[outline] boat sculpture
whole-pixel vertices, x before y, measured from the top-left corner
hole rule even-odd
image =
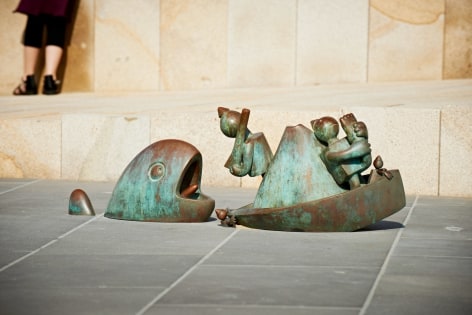
[[[400,171],[384,169],[382,158],[378,155],[373,162],[374,168],[366,175],[361,174],[370,168],[372,161],[371,152],[366,125],[350,113],[340,118],[340,124],[347,136],[338,140],[339,124],[333,117],[323,117],[311,121],[311,129],[300,124],[286,128],[275,154],[271,152],[263,133],[252,134],[247,127],[250,111],[244,108],[241,113],[219,106],[220,129],[227,136],[235,139],[233,150],[225,165],[234,176],[263,176],[262,180],[253,203],[236,209],[215,209],[216,213],[223,226],[243,225],[247,227],[268,230],[311,232],[344,232],[358,230],[381,220],[402,209],[405,205],[405,194]]]

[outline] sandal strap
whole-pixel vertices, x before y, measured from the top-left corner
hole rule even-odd
[[[14,89],[13,94],[14,95],[32,95],[37,94],[37,86],[36,84],[34,75],[29,75],[25,78],[21,77],[21,83]]]

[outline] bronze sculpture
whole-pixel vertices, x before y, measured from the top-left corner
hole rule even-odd
[[[200,152],[193,145],[180,140],[168,139],[156,142],[141,151],[129,164],[122,174],[116,185],[106,210],[105,217],[116,219],[143,221],[168,222],[202,222],[207,221],[214,209],[215,201],[201,192],[202,157]]]
[[[87,194],[81,189],[75,189],[71,194],[69,200],[69,215],[82,215],[95,216],[95,212],[91,202]]]
[[[236,138],[232,152],[225,165],[233,175],[241,177],[247,175],[252,177],[260,175],[264,176],[271,161],[273,156],[272,152],[263,133],[251,133],[247,127],[250,111],[246,109],[242,110],[241,114],[223,107],[218,107],[218,113],[220,120],[220,129],[227,137]]]
[[[338,140],[339,124],[333,117],[322,117],[311,121],[312,130],[300,124],[286,128],[275,154],[273,154],[263,133],[252,133],[248,128],[250,109],[243,109],[241,113],[219,106],[220,129],[227,136],[235,139],[233,149],[225,165],[233,176],[262,176],[262,180],[253,203],[237,209],[215,209],[216,214],[223,225],[232,226],[239,224],[254,228],[273,230],[314,232],[323,231],[354,231],[376,222],[405,207],[405,195],[400,171],[384,169],[381,157],[377,156],[373,163],[375,169],[368,174],[361,174],[373,164],[366,123],[357,120],[353,114],[347,114],[339,119],[346,136]],[[107,218],[141,221],[170,222],[200,222],[207,221],[214,209],[215,201],[201,192],[202,155],[194,146],[181,140],[169,139],[155,142],[144,149],[131,161],[123,172],[114,189],[105,214]],[[94,215],[94,210],[86,193],[78,189],[71,194],[69,205],[69,214]]]
[[[322,117],[311,122],[315,137],[326,146],[320,156],[328,170],[339,185],[348,182],[351,189],[360,187],[361,181],[360,173],[368,168],[372,162],[370,151],[370,145],[367,141],[368,135],[366,124],[362,122],[358,122],[353,114],[347,114],[340,118],[341,125],[347,136],[341,139],[337,139],[339,128],[336,120],[331,117]]]
[[[398,170],[385,170],[380,157],[375,160],[374,166],[376,170],[366,175],[360,174],[372,164],[371,152],[366,124],[358,121],[353,114],[346,114],[340,120],[347,137],[337,140],[339,128],[337,121],[331,117],[322,117],[311,122],[313,131],[300,124],[286,128],[277,150],[266,170],[253,203],[238,209],[217,209],[216,212],[223,225],[232,226],[238,224],[261,229],[291,231],[353,231],[374,223],[405,207],[405,196],[401,176]],[[235,144],[232,155],[242,155],[234,150],[241,147]],[[248,128],[246,120],[240,129]],[[257,160],[257,156],[252,156],[250,160]],[[248,118],[248,109],[243,109]]]

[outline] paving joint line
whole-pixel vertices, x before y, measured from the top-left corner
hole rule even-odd
[[[190,268],[182,275],[163,291],[159,294],[152,300],[140,310],[135,315],[142,315],[146,312],[156,303],[175,287],[184,280],[197,268],[205,262],[209,258],[218,250],[223,246],[236,234],[241,230],[236,229],[213,249],[203,257],[194,265]]]
[[[386,257],[378,274],[360,311],[358,315],[364,315],[371,303],[376,290],[379,284],[381,279],[385,273],[388,265],[392,256],[393,252],[396,248],[399,242],[401,236],[410,218],[413,211],[416,206],[419,197],[420,196],[416,195],[415,199],[406,217],[403,222],[404,228],[400,229],[395,238]]]
[[[89,220],[83,223],[68,231],[54,239],[36,249],[21,257],[6,265],[1,268],[0,269],[0,273],[15,265],[46,248],[57,242],[63,238],[71,234],[86,225],[94,221],[103,216],[103,214],[99,214],[101,215],[96,216]]]
[[[216,304],[163,304],[159,307],[166,308],[173,308],[177,307],[186,308],[209,308],[207,307],[223,308],[248,309],[248,310],[259,309],[265,309],[288,310],[292,310],[296,309],[301,310],[332,310],[337,311],[341,310],[354,311],[360,310],[360,307],[340,306],[321,306],[299,305],[276,305],[246,304],[243,305],[239,304]]]
[[[0,195],[2,195],[16,190],[22,188],[36,183],[42,181],[42,179],[37,179],[30,182],[25,183],[23,184],[10,189],[0,192]]]

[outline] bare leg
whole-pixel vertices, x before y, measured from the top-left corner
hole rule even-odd
[[[57,70],[61,60],[62,56],[63,50],[61,47],[52,45],[48,45],[45,49],[45,75],[52,75],[55,80],[56,78]]]
[[[63,50],[60,46],[52,45],[47,45],[45,49],[45,62],[43,92],[43,94],[48,95],[52,95],[57,94],[61,91],[59,87],[60,83],[57,79],[57,70],[61,60]]]
[[[39,54],[40,53],[40,49],[36,47],[26,46],[24,46],[24,67],[23,80],[25,80],[27,75],[33,75],[35,72]]]

